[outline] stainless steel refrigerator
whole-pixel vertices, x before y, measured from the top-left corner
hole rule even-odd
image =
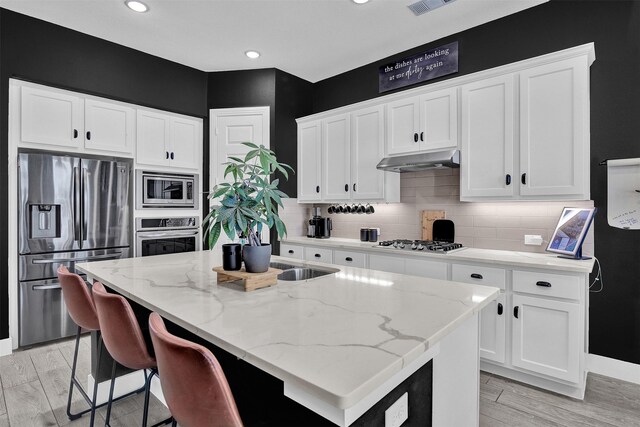
[[[77,329],[66,310],[56,272],[59,265],[66,265],[72,273],[76,262],[125,258],[130,257],[130,218],[131,214],[130,191],[130,164],[125,162],[36,153],[20,153],[19,161],[19,345],[24,346],[72,335]]]

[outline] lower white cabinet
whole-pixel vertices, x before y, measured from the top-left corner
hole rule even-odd
[[[405,274],[422,277],[446,280],[448,279],[448,265],[446,262],[434,261],[426,259],[404,259],[405,267],[404,275]]]
[[[280,246],[280,256],[298,259],[304,259],[304,247],[300,246],[281,243]]]
[[[327,263],[333,263],[333,251],[327,248],[311,247],[306,246],[304,249],[304,260],[311,261]]]
[[[373,270],[377,270],[389,272],[394,273],[404,274],[405,268],[404,259],[400,257],[381,255],[373,254],[369,254],[369,268]]]
[[[338,250],[334,250],[333,255],[333,263],[335,264],[354,267],[361,268],[366,268],[367,260],[366,254],[358,252],[350,251]]]
[[[513,317],[512,321],[513,329],[511,352],[513,366],[575,383],[580,380],[580,356],[583,351],[580,307],[578,303],[573,303],[515,294],[513,298]]]
[[[505,294],[501,292],[497,299],[491,302],[488,306],[484,308],[480,314],[480,357],[498,363],[504,363],[506,360],[506,319],[508,315],[506,308],[505,298]]]

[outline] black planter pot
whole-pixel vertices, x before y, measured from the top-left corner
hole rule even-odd
[[[259,273],[266,272],[269,268],[271,253],[271,244],[263,244],[259,246],[244,245],[242,253],[246,271],[252,273]]]

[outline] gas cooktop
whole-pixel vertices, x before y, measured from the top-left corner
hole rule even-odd
[[[379,246],[385,248],[419,251],[436,252],[445,253],[464,249],[463,244],[450,242],[423,240],[409,240],[398,239],[379,242]]]

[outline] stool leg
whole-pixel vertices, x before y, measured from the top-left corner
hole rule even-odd
[[[89,426],[92,427],[94,426],[95,415],[97,394],[98,384],[98,374],[100,366],[101,360],[103,342],[101,335],[98,340],[97,360],[96,369],[96,378],[94,378],[94,387],[92,401],[93,404],[92,407]]]
[[[73,397],[74,380],[76,372],[78,353],[79,348],[81,331],[81,327],[79,325],[78,327],[75,340],[75,345],[73,361],[72,366],[71,377],[68,396],[67,410],[67,414],[70,420],[78,419],[82,414],[71,414],[72,395]]]
[[[110,416],[112,407],[113,399],[113,394],[115,385],[116,377],[116,361],[114,360],[112,365],[111,380],[109,396],[107,409],[105,421],[105,426],[110,426],[109,422],[110,420]]]
[[[148,412],[149,406],[150,391],[151,381],[155,373],[155,369],[151,369],[149,374],[145,381],[145,395],[143,411],[143,415],[142,426],[147,427]]]
[[[174,418],[172,421],[172,427],[177,427],[177,422]]]

